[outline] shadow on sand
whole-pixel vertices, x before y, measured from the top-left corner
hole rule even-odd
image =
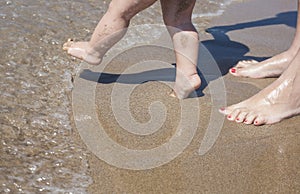
[[[250,59],[250,58],[259,61],[265,60],[271,56],[265,57],[245,56],[245,54],[249,52],[249,48],[242,43],[231,40],[227,33],[227,32],[256,27],[275,25],[286,25],[295,28],[297,20],[297,12],[286,12],[277,14],[275,17],[249,22],[232,25],[222,26],[217,26],[209,28],[205,31],[212,35],[214,39],[202,41],[200,45],[199,59],[197,64],[198,72],[203,83],[197,92],[197,97],[203,96],[202,92],[207,86],[209,82],[222,76],[228,73],[228,70],[236,64],[239,60]],[[161,69],[146,71],[139,73],[122,75],[122,79],[119,79],[121,74],[116,74],[100,72],[93,72],[89,70],[85,70],[80,74],[80,78],[104,84],[108,84],[116,82],[128,84],[137,84],[142,83],[141,81],[148,77],[148,81],[165,81],[174,82],[176,72],[174,68],[164,68]],[[127,57],[132,54],[133,58],[145,57],[151,60],[160,60],[157,58],[163,58],[165,51],[171,52],[169,48],[163,48],[156,46],[151,45],[147,46],[142,46],[132,48],[125,51],[127,53],[122,53],[112,60],[122,61],[122,57]],[[150,54],[144,51],[146,47],[150,53],[152,49],[156,50],[155,53]],[[144,58],[138,62],[148,60]],[[163,56],[156,57],[161,54]],[[161,50],[158,53],[157,50]]]

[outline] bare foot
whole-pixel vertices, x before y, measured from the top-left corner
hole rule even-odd
[[[257,78],[278,77],[285,71],[296,55],[297,53],[297,49],[290,50],[284,52],[264,61],[260,62],[253,60],[245,60],[241,61],[234,67],[229,70],[230,73],[235,76]]]
[[[95,65],[101,64],[102,58],[99,53],[95,51],[90,47],[88,42],[74,42],[73,40],[69,39],[63,46],[63,50],[66,50],[68,54],[69,54],[77,58],[85,61],[90,64]]]
[[[286,118],[291,117],[300,113],[300,51],[284,73],[274,82],[266,88],[257,94],[250,98],[240,103],[225,108],[221,108],[220,112],[227,115],[228,120],[233,121],[240,123],[259,125],[268,124],[272,124],[280,121]]]
[[[201,80],[198,74],[194,74],[189,76],[179,75],[177,73],[174,89],[171,93],[170,96],[180,98],[178,99],[183,99],[188,97],[191,93],[199,88],[201,83]]]

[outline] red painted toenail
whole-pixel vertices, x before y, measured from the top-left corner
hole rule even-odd
[[[238,118],[235,120],[239,121],[241,119]]]
[[[226,109],[223,107],[219,109],[222,111],[224,111]]]
[[[247,123],[249,121],[246,120],[243,122]]]
[[[231,71],[231,73],[236,73],[236,69],[234,68],[232,68]]]
[[[229,114],[228,118],[230,119],[231,117]]]

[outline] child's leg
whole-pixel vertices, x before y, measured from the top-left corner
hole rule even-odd
[[[176,55],[176,79],[174,89],[176,96],[180,99],[186,98],[191,92],[200,87],[201,81],[196,68],[197,63],[199,42],[198,34],[196,30],[191,21],[192,12],[195,4],[195,0],[161,0],[164,21],[172,38]]]
[[[112,0],[108,10],[102,18],[94,31],[90,41],[88,42],[77,42],[69,41],[63,45],[63,49],[67,50],[68,54],[83,60],[91,64],[97,65],[101,62],[102,58],[107,51],[125,35],[128,26],[131,18],[139,12],[153,4],[157,0]]]

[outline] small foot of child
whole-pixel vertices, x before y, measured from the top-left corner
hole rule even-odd
[[[184,99],[188,97],[191,93],[199,88],[201,84],[201,80],[198,74],[195,74],[190,76],[186,76],[180,75],[182,76],[176,76],[176,79],[174,89],[170,94],[171,97],[176,97],[179,99]]]
[[[90,46],[88,42],[75,42],[71,39],[69,39],[63,46],[63,50],[66,50],[68,54],[69,54],[77,58],[85,61],[90,64],[95,65],[101,64],[102,58],[99,53],[93,50]]]

